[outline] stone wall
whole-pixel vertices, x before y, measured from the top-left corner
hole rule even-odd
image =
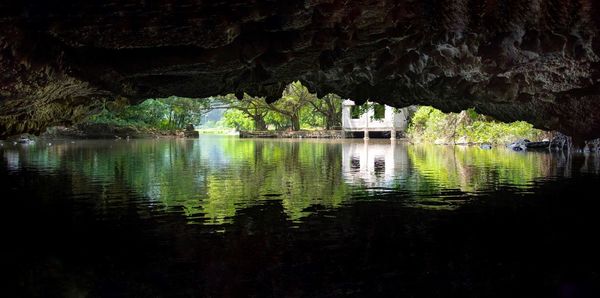
[[[337,139],[344,138],[345,134],[342,130],[321,130],[317,131],[240,131],[240,138],[316,138],[333,139]]]

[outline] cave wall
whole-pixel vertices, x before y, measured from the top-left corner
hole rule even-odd
[[[320,95],[333,92],[360,102],[369,99],[400,107],[412,104],[432,105],[445,111],[455,111],[471,107],[504,121],[525,120],[542,129],[555,129],[579,138],[600,137],[600,0],[399,0],[395,1],[289,0],[268,1],[238,0],[227,1],[177,0],[76,1],[70,0],[8,1],[0,2],[0,137],[25,132],[39,133],[49,125],[74,123],[100,108],[104,102],[122,98],[134,103],[146,98],[175,95],[199,98],[219,94],[246,92],[273,100],[279,96],[285,84],[298,79]]]

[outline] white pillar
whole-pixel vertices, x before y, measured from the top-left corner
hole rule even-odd
[[[369,114],[370,110],[367,110],[363,115],[363,116],[365,119],[364,137],[364,140],[368,140],[369,138],[369,132],[368,128],[369,118]]]
[[[391,140],[395,140],[396,138],[396,129],[393,127],[390,132],[391,136],[390,137]]]

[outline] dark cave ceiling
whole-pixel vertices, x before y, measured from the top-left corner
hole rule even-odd
[[[134,103],[146,98],[176,95],[202,98],[213,95],[244,92],[273,99],[279,96],[285,84],[298,79],[320,95],[331,92],[359,101],[369,99],[400,107],[412,104],[428,104],[449,112],[474,107],[479,111],[504,121],[525,120],[540,128],[558,130],[579,138],[600,137],[600,0],[456,0],[340,1],[336,0],[234,1],[140,0],[118,1],[9,1],[0,2],[0,137],[25,132],[38,133],[50,125],[75,123],[97,109],[103,101],[121,99]]]

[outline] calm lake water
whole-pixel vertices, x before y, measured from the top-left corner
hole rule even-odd
[[[67,297],[225,296],[288,297],[388,296],[421,297],[597,297],[600,283],[599,204],[600,160],[596,155],[510,151],[500,148],[486,151],[475,147],[421,146],[386,140],[254,140],[209,136],[198,139],[73,141],[45,141],[30,145],[15,145],[5,142],[0,147],[0,178],[2,182],[1,257],[7,292],[18,296]]]

